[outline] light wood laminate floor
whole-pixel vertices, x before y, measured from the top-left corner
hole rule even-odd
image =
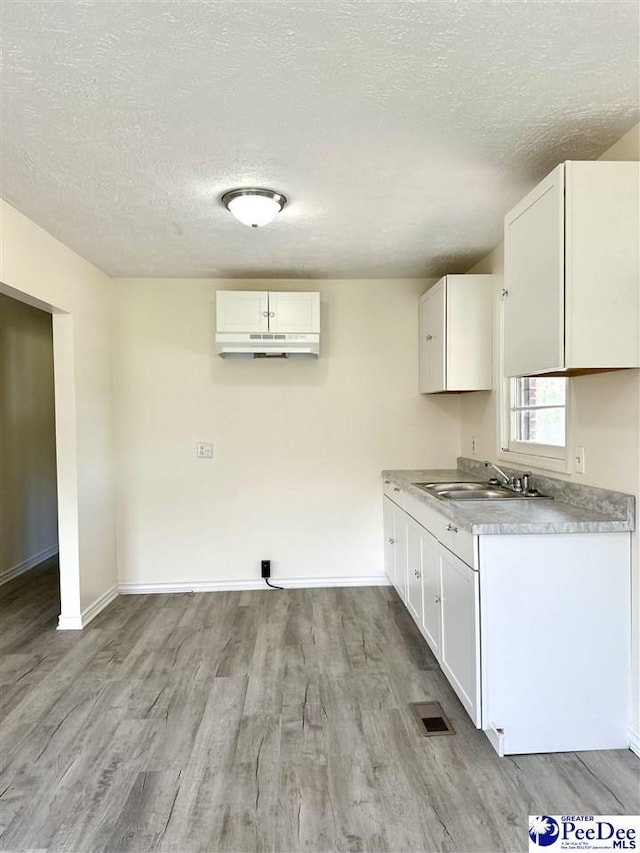
[[[527,851],[527,815],[564,813],[633,814],[640,813],[639,760],[629,751],[533,755],[499,759],[482,733],[474,729],[395,593],[389,588],[291,590],[120,597],[83,632],[56,632],[57,574],[53,565],[15,579],[0,590],[2,717],[0,736],[0,848],[4,851],[178,851]],[[421,737],[407,703],[428,699],[440,701],[456,730],[455,736]]]

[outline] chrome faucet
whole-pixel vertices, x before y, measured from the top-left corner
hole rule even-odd
[[[531,471],[521,473],[511,476],[507,475],[501,468],[494,463],[485,460],[484,463],[485,468],[493,468],[499,474],[503,481],[502,485],[507,488],[515,492],[522,493],[526,495],[536,491],[531,486]]]
[[[497,465],[489,461],[485,460],[483,463],[486,468],[493,468],[500,476],[503,480],[503,485],[507,486],[511,488],[515,482],[515,478],[508,475]]]

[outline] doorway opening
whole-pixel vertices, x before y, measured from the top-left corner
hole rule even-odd
[[[60,595],[55,408],[52,314],[0,293],[0,442],[0,583],[3,587],[3,603],[10,608],[14,596],[28,585],[42,606],[35,609],[46,622],[60,613]]]
[[[0,283],[0,482],[0,543],[0,585],[40,566],[48,579],[58,578],[57,588],[50,592],[49,599],[59,615],[58,628],[82,629],[78,543],[76,420],[74,380],[73,327],[71,315],[9,286]]]
[[[2,507],[0,538],[0,582],[4,583],[44,563],[50,563],[50,569],[57,567],[58,545],[58,519],[53,342],[52,319],[50,314],[0,293],[0,451],[0,500]]]

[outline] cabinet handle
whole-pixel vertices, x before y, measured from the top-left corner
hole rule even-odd
[[[261,313],[263,317],[267,317],[269,316],[269,312],[265,311]]]
[[[269,317],[274,317],[275,315],[275,313],[273,312],[269,312]]]
[[[501,291],[501,296],[502,298],[506,298],[507,297],[509,292],[508,289],[503,288]]]
[[[448,523],[447,526],[447,531],[455,532],[457,533],[459,528],[451,523]]]
[[[390,537],[388,540],[391,545],[395,544],[395,539]]]
[[[439,604],[441,600],[441,598],[439,595],[435,595],[435,596],[434,600],[436,604]]]
[[[427,334],[425,339],[428,341],[432,340],[432,336],[431,334]]]

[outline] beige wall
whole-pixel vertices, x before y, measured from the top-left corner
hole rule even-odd
[[[571,379],[569,414],[569,437],[571,448],[581,446],[585,448],[586,474],[550,474],[560,478],[631,493],[640,501],[640,370],[626,370]],[[473,436],[476,441],[476,454],[479,458],[495,460],[498,440],[497,425],[497,394],[490,392],[478,392],[463,396],[461,403],[461,431],[463,455],[471,456]],[[633,651],[633,724],[636,732],[640,737],[640,640],[638,618],[640,611],[640,538],[637,530],[632,539],[633,568],[632,587]],[[601,156],[602,160],[640,160],[640,125],[637,125]],[[503,270],[503,248],[502,244],[469,272],[496,273],[496,311]]]
[[[35,565],[57,545],[57,522],[54,389],[52,324],[50,315],[6,296],[0,296],[0,578],[11,575],[21,568]]]
[[[118,548],[119,580],[126,583],[160,583],[259,579],[259,559],[271,558],[275,578],[375,577],[383,575],[380,469],[452,465],[459,450],[459,397],[426,397],[418,395],[417,300],[430,281],[295,281],[115,280],[116,306],[114,338],[119,476]],[[321,357],[316,360],[235,360],[218,358],[215,348],[215,289],[318,289],[321,294]],[[213,441],[214,459],[196,459],[196,441]]]
[[[99,270],[76,254],[5,202],[0,203],[3,233],[0,277],[4,293],[53,313],[60,551],[63,616],[73,619],[116,583],[115,544],[115,516],[113,474],[110,320],[111,304],[110,279]]]

